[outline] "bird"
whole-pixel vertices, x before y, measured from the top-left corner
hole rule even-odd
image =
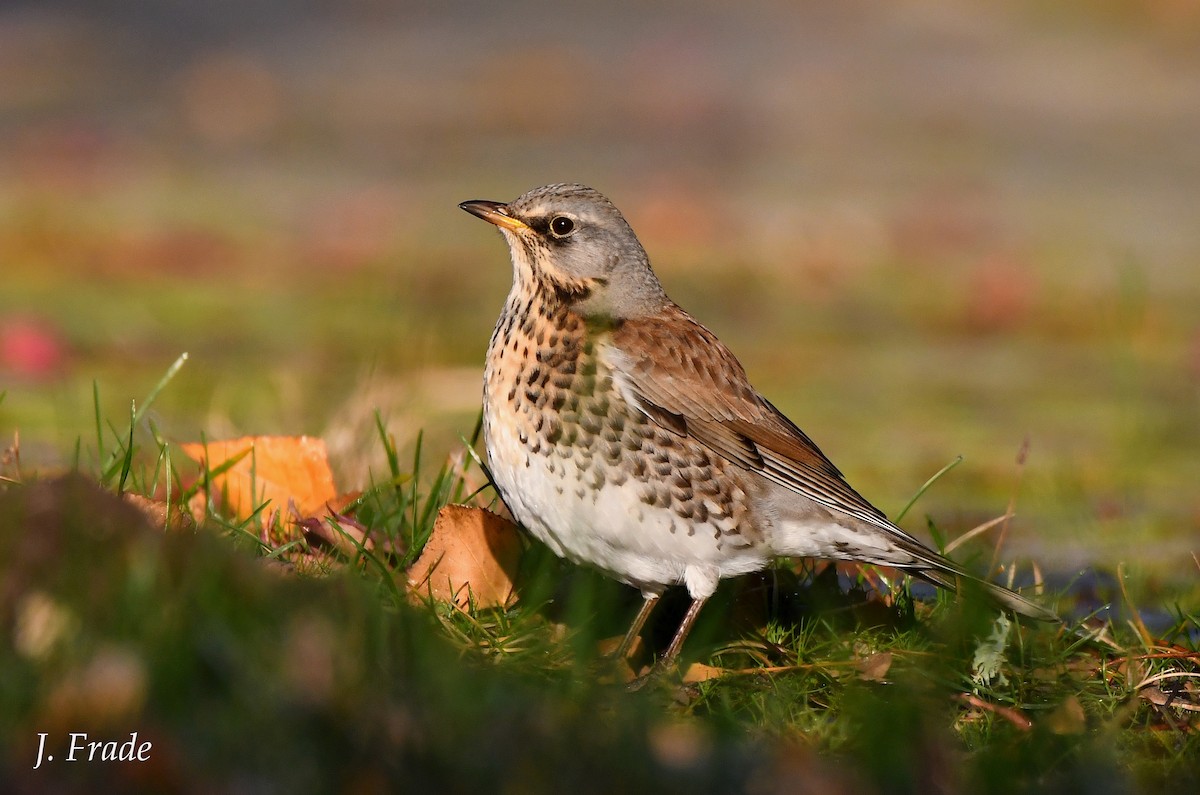
[[[507,203],[485,200],[462,201],[459,208],[498,227],[511,254],[513,281],[487,348],[483,389],[483,435],[490,478],[513,518],[561,558],[589,566],[640,591],[643,604],[613,656],[626,657],[665,590],[682,584],[691,601],[655,671],[672,670],[696,618],[721,579],[763,570],[779,557],[838,559],[895,567],[953,591],[961,579],[971,580],[1001,607],[1036,620],[1057,621],[1057,615],[1016,592],[974,576],[898,527],[859,493],[804,432],[753,387],[740,361],[714,334],[668,297],[635,233],[618,208],[601,193],[580,183],[555,183],[536,188]]]

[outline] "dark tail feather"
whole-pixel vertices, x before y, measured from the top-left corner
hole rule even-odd
[[[1054,612],[1036,603],[1007,588],[976,577],[951,566],[937,568],[910,570],[913,574],[934,584],[952,591],[958,591],[957,578],[966,578],[980,587],[986,595],[1001,607],[1028,618],[1045,622],[1061,623],[1059,616]]]

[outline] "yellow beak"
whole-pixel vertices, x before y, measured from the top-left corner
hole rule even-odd
[[[499,227],[515,231],[529,230],[528,226],[523,222],[513,217],[507,213],[506,205],[498,202],[483,200],[473,200],[460,203],[459,207],[465,211]]]

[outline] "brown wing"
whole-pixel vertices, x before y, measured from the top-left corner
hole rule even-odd
[[[624,321],[612,331],[612,342],[603,353],[615,364],[615,385],[645,414],[671,432],[692,438],[727,459],[817,503],[881,529],[895,546],[912,556],[915,573],[937,584],[954,590],[957,578],[965,577],[979,584],[1000,604],[1020,614],[1044,621],[1060,621],[1053,612],[1003,587],[974,577],[890,522],[887,517],[856,492],[808,436],[751,387],[743,368],[730,351],[711,333],[681,309],[672,305],[655,317]]]
[[[644,413],[674,433],[688,436],[744,468],[752,470],[827,507],[905,536],[879,511],[848,485],[843,476],[807,435],[751,387],[743,368],[730,351],[711,333],[678,307],[672,306],[655,317],[624,321],[614,331],[608,357],[619,361],[617,384]]]

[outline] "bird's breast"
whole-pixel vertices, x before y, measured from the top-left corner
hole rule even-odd
[[[609,332],[592,328],[576,315],[555,312],[519,296],[510,296],[489,345],[484,390],[484,434],[491,474],[507,506],[521,523],[560,556],[595,565],[623,581],[640,586],[681,582],[689,565],[738,574],[762,563],[763,554],[740,470],[688,438],[660,426],[624,398],[615,385],[614,362],[605,358]]]

